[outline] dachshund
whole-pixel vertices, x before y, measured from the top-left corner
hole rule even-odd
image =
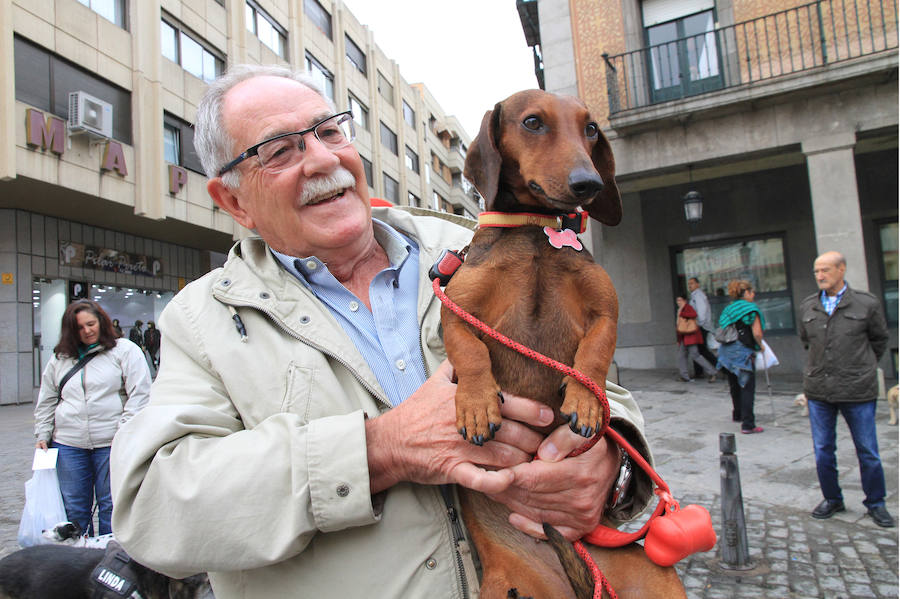
[[[529,90],[513,94],[485,114],[480,131],[468,149],[463,173],[483,196],[486,210],[465,254],[465,260],[446,285],[446,294],[459,306],[508,337],[583,373],[604,386],[616,344],[617,297],[609,276],[582,247],[573,231],[557,230],[586,221],[586,214],[606,225],[618,225],[623,210],[615,178],[615,164],[610,145],[585,105],[576,98]],[[457,427],[462,435],[477,445],[490,440],[500,425],[501,390],[544,402],[557,412],[556,423],[539,431],[545,434],[564,422],[583,437],[592,437],[601,425],[602,411],[599,399],[582,384],[517,353],[472,328],[445,306],[441,315],[446,349],[458,383],[456,394]],[[550,543],[540,543],[508,524],[509,509],[481,494],[461,488],[460,497],[464,518],[482,565],[481,598],[486,599],[526,596],[543,599],[592,597],[593,585],[586,567],[563,536],[545,524]],[[683,588],[674,569],[655,566],[637,545],[615,550],[590,547],[591,553],[620,597],[685,597]]]

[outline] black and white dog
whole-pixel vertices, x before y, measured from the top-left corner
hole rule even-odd
[[[95,597],[159,599],[214,599],[207,575],[199,574],[178,581],[143,566],[129,557],[114,539],[103,549],[85,548],[66,545],[38,545],[20,550],[0,559],[0,599],[91,599]]]

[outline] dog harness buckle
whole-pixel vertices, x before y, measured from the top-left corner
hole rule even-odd
[[[587,227],[589,215],[586,211],[578,211],[576,212],[558,216],[559,222],[559,229],[570,229],[580,234],[585,232]]]
[[[462,264],[464,260],[464,254],[452,250],[444,249],[438,259],[432,266],[429,272],[429,276],[431,280],[437,279],[441,286],[446,286],[456,271]]]

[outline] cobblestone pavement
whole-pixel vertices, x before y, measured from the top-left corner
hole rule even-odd
[[[621,370],[620,383],[633,392],[644,414],[646,433],[654,453],[656,467],[682,506],[695,503],[708,508],[721,543],[722,536],[718,436],[724,432],[738,433],[736,438],[751,569],[743,572],[723,569],[718,544],[713,550],[686,558],[676,566],[691,599],[757,598],[774,599],[894,599],[898,597],[898,528],[882,529],[866,516],[853,444],[843,420],[838,426],[838,463],[847,511],[826,520],[813,520],[808,513],[822,500],[816,477],[808,421],[801,408],[793,405],[793,396],[801,390],[799,377],[780,374],[775,368],[770,375],[770,386],[761,374],[757,377],[756,422],[767,429],[760,435],[742,435],[730,418],[730,401],[726,383],[676,382],[674,370]],[[0,557],[17,549],[16,537],[33,450],[32,407],[28,406],[0,406]],[[877,416],[879,443],[887,481],[889,511],[898,518],[898,428],[887,425],[887,406],[879,401]]]

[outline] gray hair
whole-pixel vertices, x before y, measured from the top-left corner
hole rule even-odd
[[[312,77],[306,71],[294,71],[278,65],[237,64],[232,66],[224,75],[210,83],[198,105],[195,127],[194,146],[208,178],[217,177],[220,169],[233,159],[234,141],[227,133],[222,113],[225,95],[238,84],[252,78],[265,76],[282,77],[294,80],[306,86],[321,96],[332,111],[336,110],[333,101],[326,95]],[[233,188],[239,186],[239,173],[235,169],[222,176],[223,182],[227,187]]]

